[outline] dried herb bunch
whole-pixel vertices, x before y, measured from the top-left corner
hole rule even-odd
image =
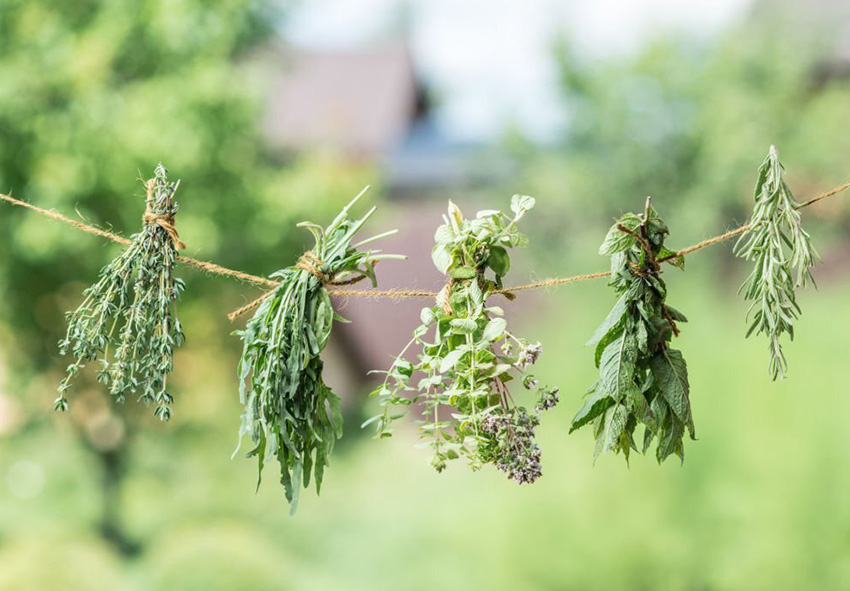
[[[782,335],[787,333],[793,341],[795,321],[802,312],[796,300],[795,290],[813,280],[811,270],[818,259],[809,235],[802,227],[799,206],[784,179],[784,168],[775,147],[771,146],[769,153],[760,168],[755,191],[755,207],[747,230],[741,237],[735,247],[736,255],[754,263],[753,271],[741,288],[745,299],[752,301],[748,314],[750,325],[747,335],[766,334],[769,340],[769,372],[773,380],[785,376],[787,365],[781,342]]]
[[[280,465],[282,483],[293,514],[296,509],[301,487],[307,488],[313,475],[318,493],[335,440],[343,434],[339,398],[322,380],[323,363],[320,356],[329,339],[334,321],[347,321],[335,312],[326,286],[352,283],[367,277],[376,286],[374,264],[381,259],[404,257],[375,250],[361,251],[362,246],[396,232],[390,231],[351,245],[352,239],[374,212],[375,207],[357,221],[349,218],[349,211],[363,193],[350,202],[326,229],[307,221],[297,224],[313,233],[316,245],[294,265],[270,275],[282,283],[269,297],[265,298],[244,330],[235,332],[243,340],[243,350],[238,369],[240,381],[240,400],[244,407],[240,437],[249,436],[254,446],[246,456],[259,458],[258,487],[264,465],[276,458]]]
[[[510,333],[501,308],[488,305],[488,300],[511,267],[507,248],[527,245],[528,239],[517,228],[517,223],[534,205],[534,198],[514,195],[511,203],[512,217],[498,211],[481,211],[474,220],[465,220],[457,207],[450,203],[445,223],[437,229],[432,257],[437,268],[449,278],[434,306],[421,310],[421,322],[412,339],[385,374],[384,382],[372,393],[379,398],[384,411],[363,424],[376,423],[379,438],[392,435],[391,422],[404,414],[393,412],[396,407],[423,403],[423,420],[417,421],[421,435],[434,452],[430,463],[441,472],[450,460],[464,456],[474,470],[489,462],[520,484],[534,482],[541,474],[540,451],[533,437],[542,412],[558,403],[557,389],[542,387],[528,371],[542,352],[540,343],[530,343]],[[516,404],[507,384],[514,379],[536,394],[536,405],[530,410]],[[415,344],[422,348],[415,364],[406,360],[403,355]],[[449,412],[452,420],[443,419]]]
[[[72,380],[88,362],[98,360],[97,380],[105,384],[117,402],[123,402],[127,394],[138,393],[139,399],[147,405],[155,404],[154,413],[161,421],[171,418],[172,397],[167,390],[167,376],[173,369],[173,351],[184,343],[184,337],[176,312],[176,302],[184,287],[182,280],[174,276],[173,271],[178,248],[184,247],[174,228],[174,216],[178,209],[174,198],[179,182],[168,182],[166,170],[161,163],[155,169],[154,178],[147,181],[146,209],[142,231],[132,236],[132,241],[125,251],[101,270],[98,281],[83,292],[84,302],[74,311],[66,314],[68,326],[66,337],[58,343],[62,355],[70,352],[75,359],[68,367],[66,377],[61,381],[55,407],[60,410],[68,410],[66,395]]]
[[[611,256],[611,285],[619,298],[606,319],[598,328],[588,344],[595,347],[595,362],[599,370],[599,378],[588,391],[584,405],[574,417],[570,432],[592,423],[596,444],[595,457],[601,452],[622,452],[628,462],[630,450],[638,450],[634,432],[638,425],[644,425],[643,454],[657,438],[656,456],[659,463],[674,453],[684,460],[683,437],[686,429],[695,438],[689,395],[687,367],[681,352],[668,347],[672,337],[679,334],[677,323],[687,321],[684,316],[666,303],[667,289],[661,277],[661,262],[666,261],[683,268],[684,260],[663,246],[669,229],[647,199],[644,215],[626,214],[611,228],[600,249],[600,254]]]

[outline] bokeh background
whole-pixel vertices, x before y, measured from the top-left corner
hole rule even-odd
[[[536,195],[539,206],[524,221],[533,244],[514,266],[508,284],[605,269],[595,250],[614,216],[640,207],[650,193],[672,229],[671,246],[685,246],[745,221],[758,166],[772,143],[778,146],[800,200],[846,181],[850,172],[850,7],[844,0],[523,0],[301,0],[0,0],[0,190],[128,235],[139,228],[144,179],[161,160],[181,182],[178,226],[191,255],[262,275],[290,264],[310,243],[293,225],[306,218],[323,224],[366,183],[374,185],[367,201],[381,207],[370,228],[402,230],[386,247],[411,257],[407,264],[388,262],[378,270],[382,286],[438,287],[441,278],[427,260],[433,231],[449,197],[470,215],[478,208],[505,208],[513,192]],[[605,456],[593,464],[590,434],[567,435],[568,424],[596,370],[585,342],[614,301],[602,280],[531,293],[506,306],[518,333],[545,344],[539,377],[561,387],[562,401],[540,427],[545,476],[533,486],[519,487],[492,470],[473,473],[458,462],[442,475],[432,472],[411,428],[378,442],[357,427],[371,412],[368,370],[384,368],[416,325],[422,301],[340,301],[342,312],[356,322],[336,332],[326,355],[329,379],[346,399],[346,433],[333,458],[320,499],[307,492],[294,519],[273,477],[255,493],[255,462],[231,457],[240,415],[235,367],[240,347],[224,314],[259,294],[253,287],[184,269],[188,289],[179,308],[189,340],[176,359],[174,419],[162,425],[143,406],[114,406],[88,375],[77,381],[70,414],[54,414],[51,402],[67,361],[56,354],[65,313],[119,247],[3,203],[0,213],[0,590],[553,589],[753,590],[850,589],[850,398],[845,378],[850,307],[850,208],[840,196],[805,211],[824,263],[815,271],[820,289],[804,291],[798,337],[788,348],[791,376],[778,384],[768,378],[766,342],[744,338],[746,305],[735,293],[747,270],[726,244],[692,256],[685,272],[667,270],[671,302],[691,318],[679,340],[689,364],[698,441],[687,443],[685,464]]]

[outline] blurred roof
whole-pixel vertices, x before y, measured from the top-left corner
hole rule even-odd
[[[405,44],[400,42],[354,51],[312,51],[284,50],[278,79],[273,82],[265,128],[271,147],[296,150],[329,148],[351,156],[370,158],[386,153],[395,147],[405,135],[417,112],[418,95],[416,79],[410,54]]]

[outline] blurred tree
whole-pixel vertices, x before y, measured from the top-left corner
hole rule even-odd
[[[583,61],[565,39],[556,46],[565,106],[571,117],[557,155],[527,160],[528,191],[536,195],[556,197],[563,208],[609,219],[653,194],[660,209],[670,213],[677,226],[702,236],[743,219],[749,208],[756,170],[771,144],[779,146],[784,161],[790,165],[789,178],[801,196],[830,188],[848,175],[846,155],[850,150],[850,107],[850,83],[838,80],[815,87],[817,65],[829,51],[831,37],[818,30],[789,30],[798,21],[776,15],[770,19],[760,13],[707,47],[683,38],[667,38],[651,43],[634,57],[602,63]],[[600,239],[588,236],[580,225],[594,227],[584,214],[568,233],[553,224],[551,232],[578,244]]]
[[[263,73],[271,65],[260,50],[271,42],[280,15],[267,0],[6,0],[0,4],[0,189],[44,206],[106,224],[127,235],[140,229],[145,195],[139,178],[148,178],[160,160],[183,182],[176,198],[183,208],[176,218],[180,233],[189,246],[187,253],[262,274],[284,267],[309,236],[294,233],[293,225],[307,208],[317,219],[358,191],[372,175],[368,170],[344,165],[330,155],[281,159],[265,150],[259,123],[266,91]],[[0,219],[0,322],[11,330],[0,346],[0,355],[13,370],[6,375],[31,424],[45,421],[53,395],[51,372],[63,364],[56,352],[56,342],[64,330],[63,311],[77,307],[82,289],[119,248],[5,204]],[[122,549],[133,548],[119,527],[119,486],[135,424],[147,413],[132,402],[120,408],[90,400],[100,389],[81,380],[71,397],[85,397],[73,420],[81,442],[99,458],[104,496],[101,532]],[[192,318],[224,325],[224,312],[238,301],[234,289],[206,289],[202,306],[206,314],[192,313],[193,302],[184,303],[190,317],[187,332],[191,343]],[[195,282],[223,281],[181,272],[189,282],[188,298]],[[104,420],[118,435],[101,438]],[[219,345],[205,341],[196,345],[215,349]],[[31,380],[38,373],[47,373],[47,379]]]

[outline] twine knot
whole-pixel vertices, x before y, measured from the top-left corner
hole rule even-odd
[[[144,224],[150,226],[155,225],[160,227],[166,231],[176,250],[182,250],[186,248],[186,244],[181,240],[175,226],[174,216],[169,213],[163,214],[159,214],[151,210],[150,206],[153,200],[153,192],[155,184],[155,179],[151,178],[145,183],[146,191],[146,208],[142,219]]]
[[[488,283],[484,280],[483,271],[479,268],[475,278],[467,280],[459,280],[450,276],[443,290],[437,294],[439,298],[441,292],[445,294],[442,304],[444,313],[448,316],[452,315],[453,311],[450,299],[454,285],[460,281],[470,281],[474,280],[479,282],[479,286],[483,283]],[[490,293],[504,296],[507,300],[512,301],[516,299],[516,295],[509,290],[501,288],[492,290]],[[488,282],[492,285],[493,282]]]
[[[330,272],[325,272],[322,268],[326,265],[313,252],[308,250],[300,257],[295,266],[295,268],[306,271],[313,275],[323,286],[333,283],[334,278],[334,274]]]
[[[313,275],[319,281],[322,286],[344,286],[356,284],[366,278],[368,275],[361,272],[355,273],[354,276],[347,279],[337,279],[334,273],[329,271],[325,270],[325,263],[309,250],[300,257],[295,266],[295,268],[306,271]],[[373,267],[377,264],[377,261],[366,263]]]

